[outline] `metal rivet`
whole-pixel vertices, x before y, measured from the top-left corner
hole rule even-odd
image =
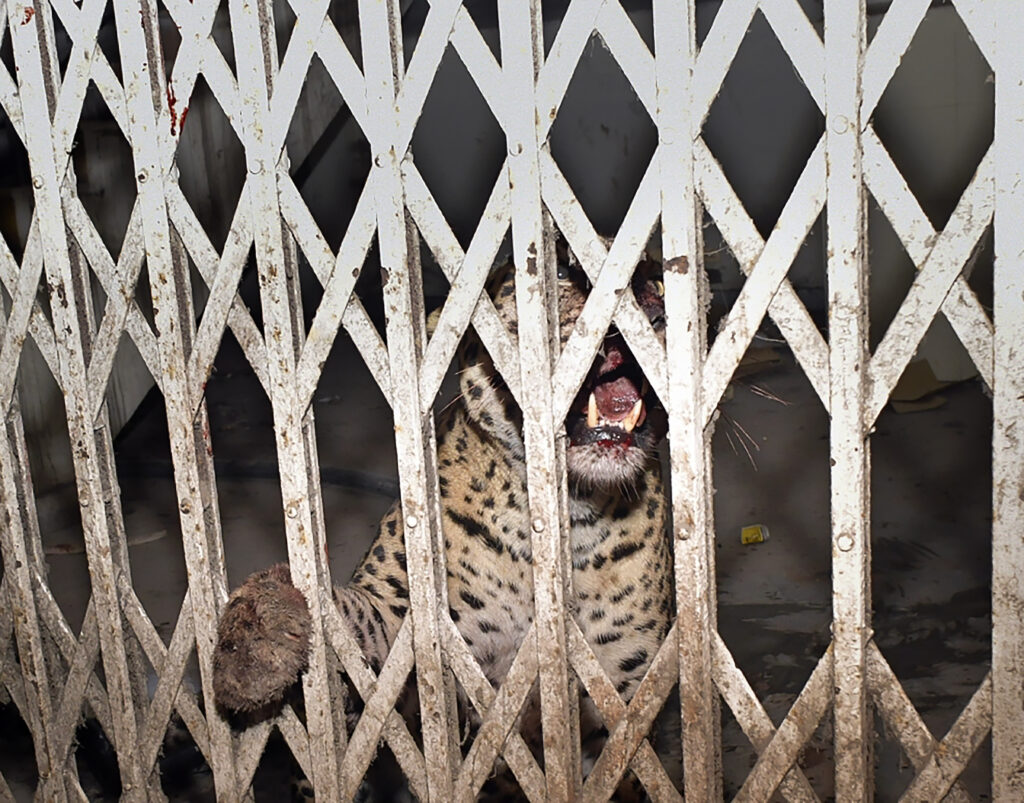
[[[44,184],[43,178],[40,176],[35,176],[32,181],[33,185],[36,189],[41,189]]]
[[[384,166],[384,158],[383,154],[377,154],[374,159],[374,162],[377,167],[380,168]]]
[[[405,523],[408,528],[415,528],[418,524],[418,518],[414,515],[410,514],[405,518]]]
[[[544,531],[545,527],[545,522],[540,518],[535,518],[532,523],[532,527],[535,532],[540,533]]]
[[[253,161],[253,165],[248,169],[251,174],[256,175],[261,174],[264,170],[263,161],[259,159]]]
[[[514,156],[521,154],[523,151],[523,147],[522,143],[517,142],[510,146],[509,153]]]
[[[187,514],[191,513],[191,505],[190,500],[186,499],[181,500],[179,507],[182,513]]]
[[[293,504],[288,505],[286,509],[286,515],[290,518],[295,518],[298,514],[298,510],[297,505]]]
[[[148,172],[146,169],[142,169],[137,175],[137,179],[139,183],[145,183],[148,179]]]
[[[838,114],[833,117],[832,124],[831,126],[833,131],[838,134],[846,133],[850,127],[850,121],[844,114]]]
[[[838,536],[836,543],[839,550],[843,552],[848,552],[853,548],[854,540],[852,536],[844,533]]]

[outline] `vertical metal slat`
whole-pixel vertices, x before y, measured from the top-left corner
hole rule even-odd
[[[426,334],[418,256],[419,242],[406,208],[401,166],[407,152],[400,146],[397,105],[404,65],[399,8],[395,1],[376,2],[360,0],[359,11],[369,116],[373,123],[365,132],[370,142],[377,182],[376,205],[398,467],[407,561],[417,685],[420,705],[429,798],[433,801],[451,800],[459,755],[453,684],[442,660],[438,605],[447,606],[444,572],[444,539],[441,529],[433,415],[422,415],[420,368]]]
[[[866,11],[863,3],[844,0],[825,0],[825,34],[826,164],[830,362],[832,560],[833,570],[833,627],[835,651],[835,738],[837,800],[841,803],[871,800],[873,793],[871,750],[873,727],[868,702],[866,652],[870,634],[870,609],[869,448],[864,423],[867,340],[866,229],[861,164],[861,79],[865,46]]]
[[[160,48],[156,5],[148,0],[139,0],[139,4],[119,3],[115,7],[126,94],[137,193],[142,215],[149,284],[152,293],[172,459],[189,589],[198,663],[210,735],[210,762],[219,791],[229,796],[235,788],[235,771],[230,726],[216,711],[212,683],[212,660],[216,631],[216,618],[225,598],[225,574],[216,509],[217,504],[204,403],[200,403],[199,416],[194,416],[196,389],[191,386],[187,366],[195,335],[195,327],[189,264],[179,245],[175,248],[166,205],[166,185],[176,178],[164,170],[163,154],[173,147],[170,118],[165,102],[164,65]]]
[[[32,588],[32,574],[40,565],[38,549],[33,549],[28,540],[32,533],[25,520],[28,512],[19,500],[32,494],[31,476],[28,462],[17,459],[28,455],[17,453],[11,446],[24,437],[19,407],[16,396],[11,410],[7,413],[0,451],[0,493],[7,522],[0,530],[4,572],[11,595],[14,633],[25,690],[26,706],[22,711],[33,737],[41,793],[52,800],[66,800],[66,790],[62,782],[65,772],[73,779],[76,775],[75,763],[67,752],[60,749],[59,728],[60,722],[56,720],[51,690],[50,676],[60,665],[49,665],[48,658],[55,657],[55,651],[47,650]]]
[[[993,404],[993,597],[992,601],[993,763],[993,800],[1024,800],[1024,539],[1024,479],[1021,472],[1024,459],[1024,327],[1024,169],[1024,2],[1020,0],[1000,4],[996,37],[995,130],[995,217],[994,314],[995,332]]]
[[[124,557],[123,528],[118,527],[119,510],[108,517],[107,504],[118,505],[107,476],[103,475],[100,450],[109,447],[109,438],[102,437],[104,410],[98,423],[90,413],[87,366],[89,357],[91,296],[81,267],[73,258],[61,202],[61,178],[66,166],[58,163],[51,138],[51,116],[58,92],[59,77],[53,47],[49,4],[37,1],[26,14],[26,7],[11,3],[7,8],[18,74],[25,128],[25,143],[33,176],[36,205],[57,340],[60,383],[64,391],[92,591],[96,606],[104,674],[112,705],[113,733],[126,801],[134,801],[159,796],[155,789],[147,789],[147,775],[134,752],[126,747],[136,742],[138,705],[116,588],[117,557]]]
[[[567,660],[565,539],[569,536],[563,515],[564,491],[555,434],[562,424],[553,417],[552,367],[558,335],[552,262],[541,200],[539,158],[541,145],[536,108],[536,80],[543,57],[543,33],[540,2],[499,4],[501,59],[508,95],[515,100],[517,113],[510,113],[505,121],[511,188],[513,261],[515,265],[523,425],[532,534],[534,597],[547,799],[554,802],[576,798],[581,780],[576,696],[570,684]]]
[[[311,644],[308,669],[302,679],[311,759],[312,779],[318,795],[330,801],[339,797],[338,751],[344,748],[343,712],[331,700],[342,700],[340,683],[329,659],[323,623],[323,607],[331,604],[326,562],[322,512],[313,510],[320,505],[319,476],[315,453],[309,447],[313,421],[312,410],[299,408],[296,368],[304,336],[295,255],[290,242],[286,244],[279,204],[277,173],[282,157],[281,142],[275,147],[271,135],[270,101],[277,70],[277,52],[271,4],[268,0],[230,0],[229,9],[238,73],[241,112],[247,120],[242,127],[251,203],[250,211],[259,276],[275,433],[291,573],[295,585],[305,595],[312,618]]]
[[[696,56],[695,3],[690,0],[657,0],[654,4],[657,97],[661,179],[662,226],[669,386],[668,404],[679,650],[680,693],[685,797],[690,800],[721,799],[722,787],[719,748],[719,704],[712,678],[712,640],[716,627],[713,534],[710,507],[712,497],[709,440],[705,431],[703,374],[706,362],[706,294],[698,200],[695,192],[693,131],[699,130],[699,118],[693,117],[694,71]]]

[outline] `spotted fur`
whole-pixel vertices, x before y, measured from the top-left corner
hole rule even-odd
[[[672,613],[672,556],[666,532],[666,503],[659,466],[652,450],[659,435],[648,397],[639,403],[641,378],[622,342],[609,339],[566,421],[574,598],[570,607],[588,643],[623,698],[630,700],[668,630]],[[533,575],[525,460],[519,412],[483,349],[474,341],[463,346],[459,399],[440,418],[437,429],[439,478],[450,615],[488,678],[496,686],[503,681],[533,619]],[[380,522],[378,534],[348,584],[335,590],[335,603],[372,668],[380,670],[410,605],[401,508],[396,503]],[[559,273],[560,335],[564,345],[585,302],[585,284],[564,266]],[[632,287],[638,301],[659,330],[663,307],[654,283],[638,277]],[[592,706],[583,702],[581,730],[587,749],[598,750],[604,729]],[[493,294],[497,310],[512,331],[517,324],[511,275]],[[636,419],[629,433],[623,427],[623,415]],[[600,426],[591,426],[597,408]]]

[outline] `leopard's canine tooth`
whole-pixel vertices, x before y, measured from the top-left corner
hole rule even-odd
[[[631,410],[621,422],[621,426],[627,433],[633,431],[643,411],[643,403],[642,399],[638,399]]]

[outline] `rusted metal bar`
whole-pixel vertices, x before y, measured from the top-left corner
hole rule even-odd
[[[328,635],[331,645],[342,660],[346,672],[361,698],[367,699],[375,693],[377,677],[367,663],[360,648],[336,608],[326,610],[326,622]],[[420,799],[427,799],[426,769],[423,754],[415,742],[402,716],[394,710],[388,714],[383,734],[396,758],[406,775],[413,793]],[[393,648],[381,671],[385,671],[390,661],[403,662],[407,659]],[[404,643],[401,650],[410,649],[410,643]],[[351,783],[346,777],[343,783]]]
[[[800,751],[817,728],[831,700],[834,674],[834,643],[826,650],[787,716],[769,742],[760,753],[757,762],[734,800],[738,803],[769,800],[777,787],[794,765]]]
[[[991,674],[988,674],[945,737],[937,744],[920,772],[900,798],[901,803],[929,803],[940,800],[950,800],[947,794],[990,731],[992,718],[992,695]],[[993,797],[999,801],[1003,797]]]
[[[27,717],[30,722],[32,717],[27,713],[27,703],[25,695],[24,682],[17,659],[14,641],[10,637],[13,632],[13,622],[11,616],[7,623],[8,637],[0,643],[0,684],[5,690],[8,698],[14,705],[19,712],[26,712],[22,717]],[[3,586],[4,598],[9,600],[8,586]]]
[[[60,80],[53,41],[51,12],[47,3],[37,2],[26,15],[24,6],[9,4],[7,11],[18,75],[26,144],[35,192],[35,213],[39,221],[59,355],[60,383],[64,392],[91,582],[96,606],[105,679],[112,701],[112,738],[118,750],[125,799],[131,801],[160,797],[159,786],[151,787],[148,773],[132,751],[124,748],[136,742],[139,681],[136,664],[130,660],[131,647],[126,646],[115,582],[118,561],[127,557],[119,505],[111,485],[112,458],[105,409],[97,420],[91,413],[87,371],[93,327],[88,272],[71,248],[61,202],[61,188],[68,169],[66,163],[58,164],[50,127]]]
[[[483,717],[473,743],[468,752],[456,780],[455,800],[475,800],[485,779],[493,772],[495,760],[504,745],[506,760],[530,800],[543,800],[544,776],[519,733],[515,729],[524,701],[531,690],[538,671],[535,631],[532,625],[524,637],[523,643],[499,689],[496,693],[465,646],[453,623],[446,630],[446,649],[462,658],[462,676],[468,675],[475,683],[464,683],[471,701]],[[463,650],[457,649],[461,642]]]
[[[474,657],[461,634],[450,617],[442,617],[441,623],[446,654],[466,696],[476,711],[487,712],[495,719],[500,717],[507,700],[513,697],[515,692],[522,691],[520,682],[514,680],[510,683],[507,676],[501,688],[502,701],[498,703],[499,708],[491,713],[498,698],[498,694]],[[544,800],[545,782],[544,775],[532,753],[519,733],[512,731],[508,735],[504,750],[507,763],[519,782],[523,792],[532,801]],[[521,664],[516,670],[522,673],[519,677],[527,677],[531,688],[537,673],[535,633],[528,633],[530,640],[523,639],[524,648],[520,650],[513,662]],[[461,794],[467,782],[465,777],[474,772],[482,760],[475,757],[471,760],[466,756],[456,781],[456,794]],[[490,737],[485,736],[479,751],[487,750]]]
[[[427,407],[433,400],[470,321],[503,378],[514,398],[519,399],[518,361],[513,339],[502,322],[485,290],[485,282],[509,226],[510,215],[508,174],[505,165],[501,169],[468,249],[464,253],[413,163],[406,162],[403,167],[408,207],[417,227],[451,285],[432,337],[425,350],[421,379],[423,390],[422,404]]]
[[[910,290],[867,366],[867,373],[870,390],[865,403],[865,426],[870,427],[890,396],[892,390],[954,285],[988,226],[993,214],[993,165],[990,153],[982,161],[976,173],[942,232],[937,237],[924,263],[920,265]]]
[[[676,681],[678,670],[678,651],[675,629],[670,630],[650,666],[646,675],[627,706],[601,666],[595,654],[574,621],[570,631],[570,647],[574,667],[609,732],[609,739],[584,783],[583,796],[587,800],[611,799],[627,767],[631,767],[653,801],[683,801],[680,795],[646,736]]]
[[[545,203],[559,231],[565,238],[591,282],[596,282],[604,264],[608,259],[609,249],[595,229],[575,197],[571,187],[552,157],[548,147],[541,149],[540,165],[542,185]],[[665,348],[631,293],[623,293],[615,308],[613,320],[626,339],[644,374],[659,398],[668,398],[667,386]],[[570,366],[566,366],[556,387],[564,388],[558,393],[567,407],[571,402],[571,396],[582,377],[577,368],[572,369],[576,379],[570,380],[564,377]],[[654,188],[648,188],[647,205],[653,205]],[[637,225],[635,213],[633,220],[625,230],[635,232]],[[657,216],[657,210],[636,208],[635,212],[648,212]],[[657,171],[650,173],[652,183],[656,184]],[[638,255],[634,244],[629,256],[634,258]],[[647,222],[638,225],[645,226],[654,219],[649,217]],[[591,341],[591,347],[596,346],[598,341]],[[621,254],[611,264],[622,259]]]
[[[59,715],[58,694],[61,684],[58,676],[62,669],[59,651],[45,637],[45,624],[35,592],[34,580],[45,568],[28,451],[18,397],[4,392],[3,397],[10,399],[10,409],[0,409],[4,422],[2,441],[0,445],[0,503],[6,525],[0,528],[0,539],[4,568],[1,598],[4,606],[1,642],[7,645],[12,634],[17,648],[17,663],[11,658],[12,669],[18,667],[23,680],[21,713],[33,736],[40,794],[52,793],[58,801],[80,790],[76,763],[61,738],[68,725]],[[16,335],[14,341],[24,341],[25,329],[18,335],[12,331],[6,303],[0,303],[0,335]],[[11,353],[10,358],[17,365],[17,353]]]
[[[698,86],[694,81],[697,60],[695,6],[694,0],[654,0],[656,68],[663,262],[667,327],[669,445],[674,536],[678,651],[685,797],[690,800],[716,800],[722,797],[719,699],[712,679],[712,641],[717,625],[714,562],[714,536],[711,503],[713,491],[710,481],[710,431],[705,427],[704,402],[708,287],[704,272],[700,206],[696,190],[692,131],[696,129]]]
[[[246,790],[250,789],[254,775],[262,755],[268,738],[275,724],[273,720],[268,719],[258,723],[244,731],[237,740],[238,744],[236,766],[237,777],[239,785],[235,793],[237,798],[244,799]],[[298,762],[302,751],[293,747],[289,741],[290,746]],[[308,738],[306,754],[308,754]]]
[[[368,126],[368,114],[363,75],[334,25],[325,20],[320,31],[320,38],[317,43],[317,54],[331,77],[361,130],[366,131]],[[272,107],[272,112],[276,111],[276,107]]]
[[[193,347],[190,368],[192,387],[200,388],[206,380],[224,329],[224,314],[236,339],[265,390],[270,386],[267,370],[267,351],[261,335],[237,292],[238,279],[246,263],[253,237],[249,223],[250,202],[248,176],[240,195],[222,253],[217,254],[191,206],[179,188],[174,162],[191,96],[200,71],[228,120],[242,139],[245,134],[238,88],[233,71],[211,35],[220,0],[166,0],[163,4],[181,34],[181,41],[168,83],[174,94],[177,125],[169,126],[160,157],[168,176],[175,179],[165,185],[168,212],[174,227],[211,292]],[[194,407],[198,410],[200,399],[194,399]]]
[[[208,756],[220,792],[235,789],[235,773],[230,726],[216,711],[212,682],[213,649],[216,637],[216,617],[226,597],[226,577],[219,531],[204,510],[217,508],[216,487],[208,480],[213,477],[212,456],[203,403],[198,417],[194,414],[193,399],[202,396],[201,390],[191,387],[187,364],[195,336],[190,269],[186,256],[175,248],[166,205],[166,185],[174,180],[165,170],[161,153],[174,148],[171,118],[162,52],[159,48],[159,25],[155,4],[141,0],[135,8],[124,2],[115,9],[126,89],[138,203],[143,219],[143,231],[156,327],[172,460],[190,597],[196,651],[210,734]],[[155,760],[156,750],[146,751]]]
[[[542,142],[535,113],[537,76],[543,57],[542,13],[539,0],[527,3],[498,5],[501,57],[507,92],[526,113],[511,114],[504,122],[509,156],[509,179],[511,186],[513,262],[516,266],[516,300],[520,354],[521,397],[533,555],[534,605],[547,800],[554,803],[575,798],[581,783],[577,700],[568,672],[566,599],[570,578],[565,562],[569,525],[564,514],[565,480],[560,470],[556,436],[562,425],[553,408],[552,369],[558,337],[555,280],[550,237],[543,212],[538,157]]]
[[[705,207],[715,220],[720,231],[744,274],[749,275],[764,248],[764,241],[725,176],[720,166],[701,138],[694,143],[698,154],[695,176]],[[782,281],[769,307],[769,313],[782,334],[825,409],[829,410],[830,398],[828,364],[828,346],[808,312],[788,280]]]
[[[739,669],[720,635],[716,634],[714,648],[714,675],[716,684],[725,702],[729,706],[742,730],[759,754],[768,747],[777,731],[746,678]],[[819,800],[799,766],[793,766],[779,784],[787,800],[808,803]]]
[[[607,335],[608,329],[630,283],[633,270],[642,257],[658,218],[658,198],[659,160],[657,154],[649,166],[600,270],[594,272],[593,285],[588,300],[558,358],[553,384],[555,418],[560,421],[567,415],[573,400],[593,361],[593,357]],[[657,339],[643,313],[630,319],[632,331],[623,326],[628,342],[637,340],[636,329],[646,329],[652,338]]]
[[[866,37],[866,11],[863,4],[838,0],[825,0],[824,13],[825,36],[826,163],[830,360],[830,436],[834,651],[836,791],[838,803],[867,802],[873,797],[872,726],[866,681],[866,649],[870,636],[870,477],[869,444],[864,423],[867,395],[867,283],[865,201],[861,172],[860,115],[861,83]]]
[[[421,110],[432,85],[452,32],[456,14],[462,11],[462,0],[431,0],[429,13],[424,21],[417,44],[412,54],[408,68],[396,89],[394,123],[396,129],[394,145],[397,153],[403,154],[408,151]]]
[[[96,38],[106,3],[101,0],[86,0],[80,8],[70,4],[49,3],[50,8],[40,12],[58,16],[72,44],[67,64],[63,72],[51,120],[50,131],[57,152],[67,152],[71,149],[78,124],[82,103],[94,68],[92,62],[97,47]],[[127,118],[124,113],[123,90],[115,79],[112,84],[107,84],[112,90],[109,107],[116,120],[122,122]],[[100,61],[106,63],[102,55]]]
[[[335,257],[290,177],[281,176],[279,186],[282,215],[297,244],[324,288],[324,294],[315,314],[297,367],[298,399],[303,409],[311,403],[323,366],[332,347],[340,324],[344,325],[384,397],[390,405],[391,391],[386,348],[360,301],[353,291],[360,272],[351,266],[364,264],[376,230],[376,212],[374,199],[377,183],[371,176],[363,190]]]
[[[16,389],[16,378],[25,332],[31,320],[36,319],[34,338],[37,343],[52,341],[52,326],[47,322],[36,298],[43,269],[42,246],[38,217],[34,216],[21,266],[15,263],[12,255],[4,261],[4,283],[11,298],[10,309],[6,311],[6,324],[0,341],[0,409],[6,411],[11,407]],[[43,351],[51,355],[48,365],[59,372],[55,348]],[[10,255],[4,240],[3,249],[5,255]]]
[[[263,388],[268,386],[266,349],[258,330],[241,301],[238,288],[253,240],[253,234],[250,223],[251,191],[247,183],[242,188],[221,253],[216,253],[197,219],[188,219],[181,213],[183,198],[178,196],[180,188],[172,182],[168,188],[167,205],[175,230],[176,238],[191,255],[198,267],[208,290],[201,320],[197,322],[188,359],[188,387],[196,392],[201,390],[209,376],[228,322],[234,323],[235,335]],[[197,409],[202,403],[202,393],[190,400]]]
[[[626,78],[633,87],[641,87],[637,95],[651,119],[656,120],[659,114],[657,105],[655,87],[655,63],[651,53],[636,27],[620,2],[604,2],[601,7],[596,22],[596,30]],[[651,90],[645,92],[643,88]]]
[[[276,90],[270,100],[271,139],[276,144],[285,142],[289,131],[310,64],[326,33],[330,31],[337,33],[328,15],[331,4],[330,0],[308,0],[294,5],[295,20],[290,33],[288,46],[279,66],[276,84]],[[343,97],[361,98],[364,92],[358,71],[346,70],[337,73],[353,80],[351,84],[343,89],[339,87]],[[297,162],[301,162],[301,154],[291,154]],[[343,54],[351,57],[342,43]]]
[[[789,1],[761,3],[758,8],[764,15],[795,69],[798,76],[819,109],[824,110],[824,48],[821,39],[809,20],[804,6],[799,2]]]
[[[105,732],[110,733],[113,729],[111,711],[106,693],[94,671],[99,652],[99,640],[94,603],[90,601],[86,608],[79,640],[75,640],[49,589],[38,578],[34,578],[34,586],[39,614],[57,651],[67,666],[56,716],[61,742],[61,750],[70,749],[84,699]]]
[[[1005,7],[980,0],[952,0],[958,14],[964,23],[972,39],[990,66],[995,67],[999,59],[996,52],[997,44],[997,21],[1002,22],[1002,14]]]
[[[920,772],[938,747],[938,743],[924,724],[898,679],[873,640],[868,650],[868,680],[874,705],[887,726],[896,737],[915,769]],[[943,800],[947,803],[966,803],[972,799],[964,786],[957,781]]]
[[[169,181],[165,186],[167,193],[167,208],[175,233],[188,252],[210,291],[203,317],[194,340],[190,365],[190,383],[192,388],[201,388],[208,376],[224,330],[220,312],[221,296],[225,296],[227,323],[264,390],[270,387],[267,348],[261,334],[237,290],[237,282],[245,265],[253,238],[250,222],[250,192],[248,182],[243,186],[222,254],[218,254],[192,208],[177,183]],[[201,399],[195,399],[196,407]]]
[[[419,378],[426,335],[417,237],[405,207],[401,162],[407,157],[407,146],[403,147],[396,105],[403,79],[404,60],[398,7],[393,0],[384,3],[359,0],[359,15],[370,118],[364,131],[370,143],[378,188],[376,204],[397,455],[413,629],[417,684],[421,714],[428,795],[431,800],[449,800],[459,759],[457,723],[453,685],[442,660],[439,611],[446,603],[444,538],[441,528],[433,415],[425,415]]]
[[[230,0],[229,9],[237,64],[241,111],[248,123],[241,130],[251,191],[250,222],[253,231],[268,355],[269,395],[273,411],[291,579],[307,600],[312,620],[309,666],[302,678],[310,754],[311,779],[317,794],[333,800],[339,796],[339,752],[344,753],[346,734],[341,707],[332,705],[332,700],[343,700],[340,681],[329,660],[323,620],[325,607],[332,605],[315,442],[312,436],[314,423],[312,409],[299,407],[295,375],[304,335],[297,261],[292,242],[284,230],[279,207],[278,171],[288,172],[282,142],[273,142],[270,103],[277,80],[277,46],[270,0]]]
[[[473,21],[471,16],[464,4],[459,9],[452,26],[450,43],[459,56],[497,121],[502,127],[512,111],[508,108],[511,100],[506,93],[502,71],[491,50]]]
[[[26,331],[24,322],[27,318],[27,332],[31,336],[48,368],[56,378],[60,375],[57,359],[56,343],[51,322],[47,319],[36,295],[42,268],[42,241],[39,233],[38,218],[33,216],[30,226],[21,265],[16,262],[5,240],[0,237],[0,279],[12,299],[11,307],[7,312],[7,326],[0,343],[0,409],[8,409],[15,390],[15,377],[18,369],[20,350],[24,343],[19,343],[20,333]],[[19,311],[19,303],[28,308]]]
[[[929,258],[939,236],[932,227],[926,215],[871,126],[864,130],[862,138],[864,153],[863,164],[865,184],[885,214],[915,266],[923,266]],[[967,281],[970,261],[967,267],[956,278],[941,307],[942,311],[967,350],[986,385],[991,388],[993,384],[993,330],[991,320]]]
[[[993,558],[992,601],[993,799],[1010,801],[1024,799],[1024,572],[1024,480],[1020,474],[1024,459],[1024,437],[1020,431],[1024,417],[1024,249],[1024,178],[1021,159],[1024,149],[1024,2],[1016,0],[1000,7],[994,64],[996,72],[995,101],[995,217],[994,314],[995,336],[993,400]]]
[[[901,3],[894,3],[881,18],[878,28],[865,54],[862,88],[861,114],[863,120],[869,120],[886,88],[890,82],[931,4],[931,0],[905,0]]]
[[[578,0],[567,7],[557,33],[538,76],[535,98],[538,111],[538,119],[541,123],[540,131],[545,137],[555,119],[572,77],[596,26],[598,13],[605,4],[605,0]]]
[[[212,34],[215,20],[222,4],[217,0],[163,0],[162,4],[180,31],[181,41],[175,62],[173,77],[176,88],[175,93],[184,98],[190,96],[197,76],[200,70],[222,110],[235,130],[239,131],[244,116],[238,87],[232,67],[229,65]],[[169,163],[174,158],[172,154],[164,154]]]
[[[112,259],[95,226],[80,200],[65,186],[63,201],[69,227],[79,247],[102,286],[107,299],[102,319],[97,332],[89,364],[89,381],[92,396],[90,405],[94,415],[98,415],[106,396],[106,388],[114,366],[122,333],[128,333],[156,384],[162,391],[163,377],[160,367],[156,337],[145,318],[134,293],[145,256],[140,205],[137,199],[117,262]]]
[[[406,616],[392,646],[391,652],[372,688],[372,694],[367,694],[363,711],[350,739],[342,764],[343,785],[342,790],[343,799],[352,799],[358,790],[360,780],[373,758],[387,721],[414,665],[411,620]]]
[[[169,645],[165,648],[163,643],[133,592],[124,594],[124,607],[137,633],[139,633],[159,679],[146,715],[144,736],[140,741],[139,749],[145,751],[147,761],[155,763],[163,747],[163,742],[171,713],[176,709],[195,743],[212,767],[216,750],[211,743],[210,728],[192,693],[182,679],[194,643],[193,622],[190,600],[187,595]]]
[[[68,750],[61,750],[52,696],[52,675],[61,668],[49,662],[32,586],[32,571],[42,563],[38,541],[34,546],[29,539],[33,534],[25,519],[35,511],[26,509],[25,501],[34,497],[29,464],[18,459],[28,455],[16,453],[13,445],[24,440],[20,411],[15,403],[12,410],[4,413],[5,424],[0,442],[0,493],[6,525],[0,528],[0,545],[2,549],[4,573],[13,623],[13,632],[18,653],[18,664],[24,683],[25,704],[21,711],[33,736],[40,789],[55,800],[66,800],[68,791],[62,781],[66,772],[76,776],[75,763]]]
[[[688,114],[691,133],[695,135],[700,131],[712,103],[719,93],[726,75],[749,27],[759,4],[758,0],[735,0],[730,3],[723,3],[703,41],[699,52],[694,60],[691,96],[691,108]]]
[[[719,334],[709,352],[705,372],[705,392],[702,416],[705,422],[711,421],[731,378],[751,343],[769,307],[824,204],[825,187],[824,144],[822,139],[812,153],[755,264],[749,267],[747,280],[719,330]]]

